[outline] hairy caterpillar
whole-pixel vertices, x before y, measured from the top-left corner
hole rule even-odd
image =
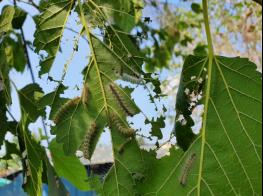
[[[71,100],[70,100],[63,105],[57,112],[54,116],[53,121],[56,123],[54,124],[58,124],[64,117],[65,113],[67,113],[69,109],[70,110],[72,108],[76,107],[79,103],[80,102],[80,98],[78,97],[76,98],[75,98]]]
[[[198,156],[194,153],[195,154],[192,154],[186,162],[184,167],[182,173],[180,180],[180,184],[185,187],[187,184],[187,180],[190,172],[197,157]]]
[[[108,85],[110,86],[110,89],[112,93],[117,100],[120,106],[125,113],[129,116],[133,116],[137,113],[131,108],[130,108],[128,104],[126,104],[124,98],[120,94],[117,89],[113,84]]]
[[[132,141],[132,137],[129,137],[123,144],[122,143],[118,149],[118,153],[121,154],[124,152],[124,149],[126,145]]]
[[[115,115],[112,114],[110,117],[113,124],[117,127],[118,131],[119,131],[123,134],[130,137],[131,136],[133,136],[135,132],[134,131],[132,128],[128,127],[125,126],[123,122],[121,122],[119,118]]]
[[[96,124],[97,123],[93,123],[88,129],[85,136],[83,143],[81,147],[83,151],[83,154],[84,158],[90,160],[92,155],[92,144],[93,140],[96,135],[98,128]]]
[[[121,67],[120,69],[115,71],[116,74],[121,80],[126,81],[131,83],[140,85],[143,84],[143,80],[144,81],[142,77],[141,78],[140,74],[134,71],[133,70],[133,74],[132,75],[127,73],[124,73]]]
[[[126,81],[131,83],[140,85],[143,84],[143,80],[144,81],[142,77],[137,73],[135,73],[132,75],[125,73],[124,74],[121,70],[120,72],[117,72],[118,78],[119,76],[121,80]]]
[[[83,87],[82,93],[81,97],[83,105],[86,105],[88,101],[89,95],[89,89],[87,84],[85,83]]]

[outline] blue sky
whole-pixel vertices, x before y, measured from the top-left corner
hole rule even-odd
[[[81,72],[88,62],[87,60],[89,53],[88,43],[84,39],[80,39],[79,46],[79,51],[74,57],[68,68],[68,72],[65,79],[64,84],[69,87],[64,96],[67,97],[74,97],[79,95],[81,93],[76,89],[82,87],[82,79]],[[62,53],[58,53],[57,57],[51,70],[50,75],[55,79],[60,80],[63,69],[65,64],[68,60],[73,50],[74,38],[78,35],[66,29],[61,44]],[[149,103],[149,100],[145,99],[147,96],[147,91],[145,91],[143,87],[138,87],[133,94],[135,101],[148,118],[156,117],[157,113],[156,113],[154,105]],[[45,76],[40,79],[38,78],[39,62],[39,57],[30,50],[30,59],[33,65],[33,71],[37,81],[46,93],[53,91],[56,86],[56,84],[47,80],[47,76]],[[32,82],[28,68],[23,74],[18,73],[14,71],[10,72],[10,77],[15,83],[19,89]],[[28,16],[24,25],[23,28],[25,32],[26,39],[32,41],[34,38],[35,25],[31,17]],[[18,121],[20,118],[19,105],[16,93],[14,91],[12,94],[14,102],[10,110]],[[141,127],[144,123],[144,119],[143,115],[138,115],[133,120],[135,128],[143,128],[145,135],[149,131],[150,127],[145,126]],[[67,27],[70,27],[77,31],[81,30],[80,29],[76,22],[76,16],[73,16],[68,22]],[[18,5],[30,13],[31,16],[37,14],[37,10],[23,3],[19,3]],[[42,126],[40,118],[36,123],[30,125],[30,130],[34,133],[38,134],[38,129],[43,127]],[[110,144],[110,136],[108,131],[101,136],[100,144]],[[164,141],[168,138],[173,126],[168,119],[167,122],[167,126],[164,131],[165,136]],[[158,104],[159,108],[162,108],[162,104],[168,105],[168,101],[164,99]],[[5,1],[0,4],[0,10],[7,4],[11,4],[10,1]],[[166,71],[161,76],[164,80],[170,73]],[[145,10],[143,15],[148,16],[151,14],[150,10]],[[45,140],[42,144],[46,146]]]

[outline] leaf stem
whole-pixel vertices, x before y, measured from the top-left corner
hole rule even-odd
[[[208,72],[206,84],[205,97],[205,105],[204,103],[205,110],[204,108],[203,124],[201,134],[201,141],[200,160],[199,173],[198,177],[197,196],[201,196],[201,189],[202,175],[204,163],[204,158],[205,150],[207,125],[208,115],[208,111],[210,96],[211,89],[212,73],[213,64],[214,56],[214,52],[212,38],[209,21],[208,6],[207,0],[202,0],[203,6],[203,12],[205,27],[208,45],[209,52],[208,56],[209,56],[208,66],[207,68]]]
[[[208,5],[207,0],[202,0],[203,6],[203,14],[205,26],[206,33],[208,45],[209,53],[209,57],[213,57],[214,56],[214,52],[212,38],[210,27],[209,17],[208,10]]]

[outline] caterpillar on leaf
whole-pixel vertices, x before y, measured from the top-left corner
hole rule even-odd
[[[139,85],[143,84],[143,80],[144,82],[143,77],[142,79],[139,75],[135,74],[131,75],[126,73],[122,73],[120,74],[119,75],[120,79],[124,81],[129,82],[133,84],[137,84]]]
[[[88,101],[89,95],[89,89],[87,84],[85,83],[82,90],[82,94],[81,97],[83,105],[86,105]]]
[[[184,188],[187,184],[188,177],[192,168],[197,157],[197,156],[195,153],[191,155],[186,162],[184,167],[182,173],[180,180],[180,183]]]
[[[127,73],[125,73],[121,70],[123,69],[118,70],[120,71],[116,71],[117,76],[118,76],[121,80],[126,81],[131,83],[140,85],[143,84],[143,80],[144,81],[142,77],[141,77],[139,73],[134,72],[132,75]]]
[[[115,86],[114,84],[110,84],[109,86],[112,93],[116,99],[122,110],[129,116],[133,117],[136,113],[136,111],[126,103],[125,98],[121,95],[119,91]]]
[[[96,136],[98,129],[97,125],[95,124],[97,123],[93,123],[87,130],[84,140],[81,146],[81,148],[83,152],[83,157],[86,159],[90,160],[92,156],[92,147],[94,139]]]
[[[57,124],[63,120],[66,113],[71,109],[77,106],[80,102],[80,98],[78,97],[76,98],[75,98],[71,100],[70,100],[63,105],[56,113],[54,116],[53,120],[55,124]]]
[[[131,136],[133,136],[135,132],[132,128],[125,126],[126,125],[122,122],[121,121],[118,116],[112,114],[110,117],[112,122],[116,127],[118,130],[119,131],[123,134],[130,137]]]

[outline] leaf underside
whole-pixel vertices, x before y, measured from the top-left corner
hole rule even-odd
[[[140,187],[141,192],[145,195],[205,195],[262,195],[262,190],[261,186],[262,178],[261,174],[262,156],[262,143],[261,139],[262,133],[261,125],[262,113],[261,104],[262,96],[261,92],[262,82],[261,75],[255,71],[256,66],[246,59],[238,58],[214,57],[211,81],[212,86],[209,97],[204,97],[204,99],[209,99],[207,118],[206,128],[200,133],[184,154],[174,150],[171,151],[171,156],[158,161],[153,161],[153,157],[148,157],[148,164],[150,172],[147,180]],[[180,84],[183,85],[190,82],[195,82],[192,77],[204,69],[208,65],[205,57],[202,62],[199,57],[189,56],[183,69],[184,79]],[[192,163],[188,160],[195,154],[196,158]]]

